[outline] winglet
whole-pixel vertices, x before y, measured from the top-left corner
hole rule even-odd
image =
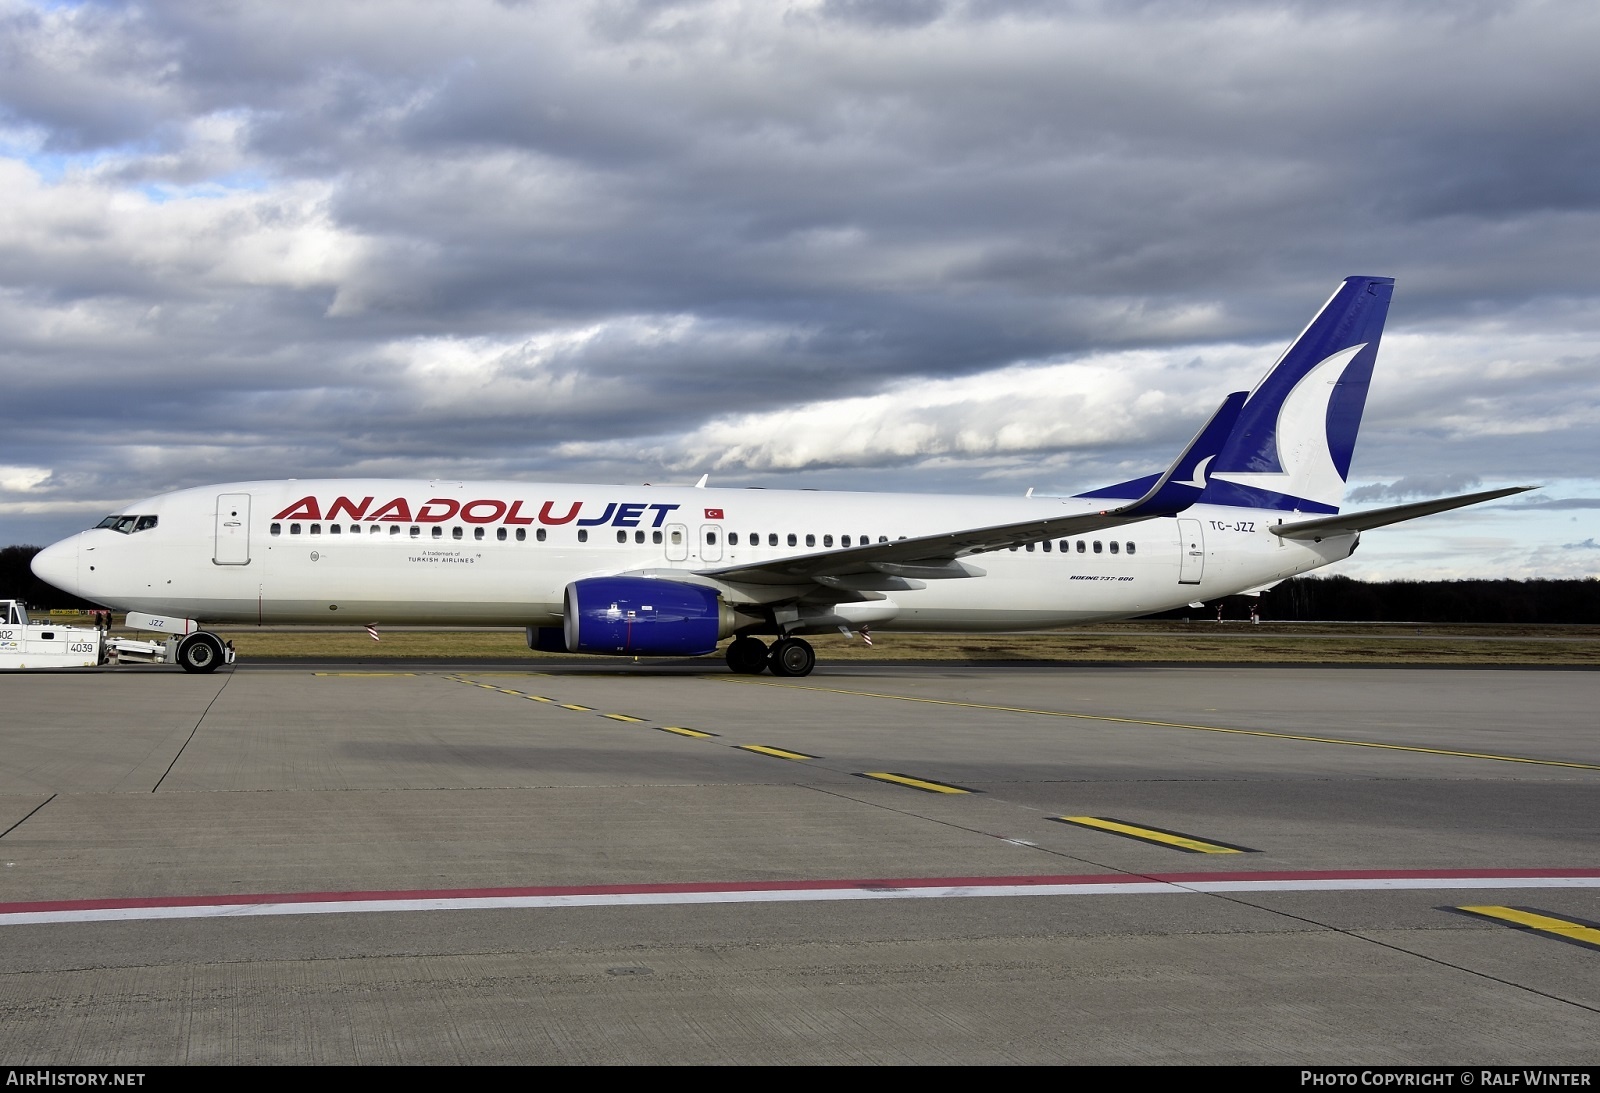
[[[1227,396],[1212,417],[1187,446],[1168,470],[1158,478],[1145,495],[1128,507],[1118,510],[1119,515],[1145,518],[1171,516],[1193,505],[1207,487],[1207,469],[1229,438],[1247,399],[1248,392],[1234,392]]]

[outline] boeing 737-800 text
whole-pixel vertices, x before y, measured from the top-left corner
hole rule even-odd
[[[1366,530],[1521,491],[1519,486],[1345,515],[1340,506],[1394,281],[1389,278],[1347,278],[1252,392],[1231,394],[1166,472],[1072,497],[995,498],[671,487],[350,479],[238,482],[149,497],[36,555],[33,570],[50,584],[110,608],[176,619],[186,632],[177,657],[189,671],[209,671],[223,660],[223,642],[199,623],[520,625],[534,649],[606,655],[677,656],[708,654],[727,638],[726,661],[735,672],[805,676],[816,658],[802,635],[844,629],[988,631],[1052,627],[1148,614],[1273,584],[1349,556]]]

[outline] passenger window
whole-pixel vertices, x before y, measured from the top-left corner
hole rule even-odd
[[[1035,544],[1031,542],[1027,544],[1025,548],[1027,552],[1035,552]]]
[[[652,532],[652,543],[658,545],[663,542],[663,536],[661,531],[657,530]]]
[[[737,546],[739,541],[738,533],[729,533],[728,538],[728,544],[731,546]]]
[[[851,536],[847,535],[841,536],[841,546],[847,548],[851,546]]]
[[[823,546],[830,549],[833,545],[833,535],[824,535],[823,540]]]
[[[313,523],[309,525],[309,533],[313,535],[319,535],[322,529],[320,523]]]
[[[793,547],[797,546],[798,541],[795,533],[788,533],[786,539],[788,546]]]
[[[499,527],[496,532],[496,537],[498,541],[505,541],[507,538],[507,529],[504,527]]]
[[[481,540],[485,538],[485,530],[482,526],[474,527],[474,540]]]
[[[1102,543],[1099,541],[1093,541],[1093,552],[1098,554],[1102,552]]]
[[[1050,541],[1046,540],[1040,544],[1041,548],[1044,552],[1050,552],[1052,548],[1052,545]]]
[[[1119,554],[1119,544],[1116,540],[1109,543],[1109,550],[1111,554]]]
[[[452,539],[459,540],[464,537],[463,528],[459,526],[454,526],[452,529]]]
[[[626,544],[627,540],[627,532],[619,529],[616,534],[616,539],[619,544]]]
[[[1019,545],[1013,545],[1009,547],[1009,551],[1015,552],[1019,550]]]
[[[805,537],[805,545],[808,547],[815,547],[816,543],[816,538],[814,534],[807,534]]]
[[[356,524],[349,525],[349,533],[353,535],[359,535],[361,531],[360,525]]]
[[[1063,540],[1058,542],[1058,548],[1060,552],[1065,553],[1069,551],[1069,541]]]
[[[768,545],[774,547],[778,546],[779,542],[777,533],[769,533],[768,538]]]
[[[717,534],[714,532],[707,532],[705,535],[705,541],[707,545],[716,545],[717,541]]]
[[[401,528],[399,524],[392,524],[389,529],[389,534],[393,536],[401,534]]]
[[[887,536],[878,536],[878,542],[883,543],[889,541]]]
[[[588,533],[587,529],[579,529],[577,533],[577,542],[584,543],[588,541]]]
[[[432,538],[439,539],[443,537],[443,529],[438,525],[434,525],[432,529]]]
[[[674,545],[681,545],[683,540],[681,531],[677,530],[673,530],[671,534],[671,543]]]
[[[643,544],[645,541],[645,534],[643,530],[639,530],[634,532],[634,540],[636,544]]]
[[[521,542],[525,541],[526,537],[526,529],[522,528],[518,528],[515,535],[516,541]],[[543,533],[543,529],[540,529],[540,536],[542,539]]]
[[[1135,543],[1131,542],[1127,542],[1125,545],[1127,555],[1131,555],[1135,554]]]
[[[268,532],[273,536],[279,536],[281,533],[281,524],[277,523],[272,523]]]
[[[1076,549],[1078,553],[1084,553],[1086,549],[1085,541],[1079,540],[1076,544]]]
[[[342,529],[340,525],[334,524],[330,524],[329,533],[333,535],[337,535],[342,533]]]
[[[536,540],[540,542],[546,541],[547,535],[547,531],[543,528],[536,529]],[[525,532],[519,528],[519,533],[517,537],[519,541],[525,539]]]
[[[421,527],[413,524],[410,528],[410,536],[414,538],[421,536]]]

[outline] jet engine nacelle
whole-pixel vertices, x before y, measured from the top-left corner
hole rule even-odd
[[[722,601],[714,589],[668,580],[637,577],[596,577],[576,581],[565,587],[563,633],[566,651],[591,654],[643,656],[686,656],[708,654],[716,649],[718,641],[747,621]]]

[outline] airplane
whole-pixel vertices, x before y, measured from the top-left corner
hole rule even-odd
[[[522,625],[532,650],[634,657],[706,655],[726,639],[725,661],[735,673],[806,676],[816,663],[807,635],[835,631],[1010,631],[1142,616],[1269,586],[1350,556],[1364,531],[1536,488],[1522,485],[1346,514],[1341,503],[1394,280],[1347,277],[1252,391],[1231,393],[1166,471],[1073,496],[1010,498],[716,488],[545,483],[348,479],[237,482],[179,490],[142,500],[37,554],[31,565],[41,579],[76,596],[133,615],[128,622],[183,635],[176,659],[187,671],[208,672],[227,660],[222,639],[201,624]]]

